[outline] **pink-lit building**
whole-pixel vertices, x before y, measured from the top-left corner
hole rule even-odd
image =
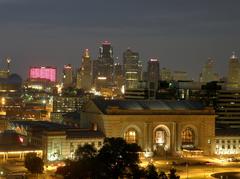
[[[44,66],[40,66],[42,67],[30,67],[29,74],[29,78],[32,80],[37,79],[46,80],[50,80],[52,82],[56,82],[57,69],[54,67]]]

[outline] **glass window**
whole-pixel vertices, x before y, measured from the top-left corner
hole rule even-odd
[[[183,131],[182,131],[181,135],[182,143],[183,145],[194,144],[194,133],[192,129],[188,127],[189,128],[187,128]]]
[[[124,138],[125,139],[127,143],[137,143],[137,133],[135,129],[129,129],[126,133],[125,131]]]
[[[158,144],[162,145],[166,143],[166,131],[165,130],[160,128],[161,129],[157,129],[155,133],[155,140],[156,144]]]

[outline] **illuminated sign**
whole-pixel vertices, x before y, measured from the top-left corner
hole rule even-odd
[[[50,80],[52,82],[56,82],[56,68],[54,67],[32,67],[31,66],[29,75],[30,79],[41,79]]]
[[[157,59],[150,59],[151,62],[155,62],[159,60]]]

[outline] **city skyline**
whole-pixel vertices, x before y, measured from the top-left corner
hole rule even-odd
[[[79,2],[75,1],[67,2],[54,0],[50,2],[46,1],[37,2],[33,2],[26,0],[20,2],[12,0],[6,1],[1,0],[0,3],[0,28],[1,46],[0,51],[1,67],[3,67],[2,59],[9,56],[12,58],[11,70],[19,74],[25,79],[30,66],[46,65],[51,66],[57,66],[58,72],[61,72],[64,65],[69,63],[73,65],[74,69],[79,68],[83,49],[88,48],[92,59],[97,59],[98,49],[101,44],[105,39],[112,43],[114,54],[122,63],[122,53],[129,47],[140,54],[140,58],[144,63],[145,69],[148,60],[151,58],[156,58],[160,60],[160,67],[166,67],[172,70],[180,70],[188,72],[190,76],[197,80],[202,68],[209,57],[215,58],[216,71],[222,76],[227,74],[228,60],[234,50],[238,56],[240,54],[238,33],[240,29],[240,17],[238,13],[239,2],[212,1],[190,2],[192,1],[166,3],[162,1],[152,1],[150,4],[143,1],[130,1],[113,2],[106,0],[101,2],[97,1],[83,1]]]

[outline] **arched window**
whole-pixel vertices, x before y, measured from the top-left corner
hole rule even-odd
[[[189,127],[188,127],[182,131],[181,136],[182,141],[182,145],[194,145],[194,140],[195,140],[194,136],[194,132],[193,129],[192,129]]]
[[[128,129],[124,134],[124,139],[125,139],[127,143],[137,143],[137,131],[135,129],[131,128],[132,129]]]
[[[164,145],[167,141],[166,142],[167,135],[165,130],[161,128],[158,128],[155,132],[155,143],[160,145]]]

